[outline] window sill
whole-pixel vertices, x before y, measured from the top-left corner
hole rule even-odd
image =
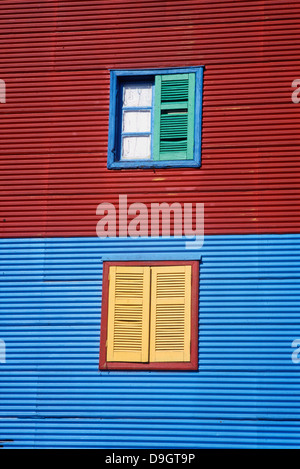
[[[200,167],[200,163],[194,160],[170,161],[155,161],[157,162],[152,161],[136,160],[137,161],[116,162],[108,163],[107,167],[110,170],[119,170],[121,169],[126,170],[139,169],[172,168],[191,168]]]
[[[114,362],[110,362],[100,363],[99,370],[102,371],[119,370],[130,371],[134,370],[141,371],[160,371],[198,371],[198,360],[189,362],[168,362],[146,363],[136,363]]]

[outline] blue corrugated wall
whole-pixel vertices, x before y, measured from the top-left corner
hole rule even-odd
[[[199,324],[199,372],[98,372],[101,302],[102,260],[125,255],[133,259],[150,259],[154,256],[178,259],[187,255],[183,241],[152,240],[100,240],[96,238],[1,239],[0,338],[6,342],[6,364],[0,364],[1,399],[0,404],[0,447],[40,447],[159,448],[300,447],[300,366],[292,362],[292,342],[300,337],[299,293],[300,275],[300,235],[244,235],[240,236],[207,236],[201,250]]]

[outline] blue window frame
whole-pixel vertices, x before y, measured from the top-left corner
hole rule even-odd
[[[202,113],[203,66],[186,68],[146,70],[111,70],[109,130],[108,147],[108,169],[121,169],[179,167],[199,167],[201,163],[201,135]],[[139,93],[145,95],[141,102],[126,100],[124,92],[132,87],[151,90],[148,94],[139,89]],[[189,133],[186,141],[182,141],[182,135],[189,126]],[[189,99],[185,104],[185,92],[188,93]],[[136,124],[131,129],[130,120]],[[181,150],[188,147],[186,152]],[[131,148],[135,149],[133,154]],[[193,88],[191,93],[191,83]],[[161,138],[162,142],[157,141]]]

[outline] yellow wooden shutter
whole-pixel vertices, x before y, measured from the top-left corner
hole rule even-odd
[[[177,362],[190,361],[191,317],[191,266],[167,266],[163,267],[152,267],[151,317],[150,354],[150,362]]]
[[[150,320],[149,316],[150,312],[150,267],[120,266],[111,266],[109,274],[109,294],[108,317],[107,360],[107,361],[128,362],[148,362],[149,358],[149,324]]]

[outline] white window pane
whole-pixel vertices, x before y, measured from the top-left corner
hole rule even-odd
[[[140,132],[151,132],[151,111],[141,111],[137,112],[133,111],[123,111],[123,132],[135,133]]]
[[[152,103],[152,87],[150,84],[138,85],[131,84],[129,85],[125,85],[123,91],[123,107],[151,107]]]
[[[122,159],[150,159],[151,145],[151,136],[147,137],[123,137],[122,148]]]

